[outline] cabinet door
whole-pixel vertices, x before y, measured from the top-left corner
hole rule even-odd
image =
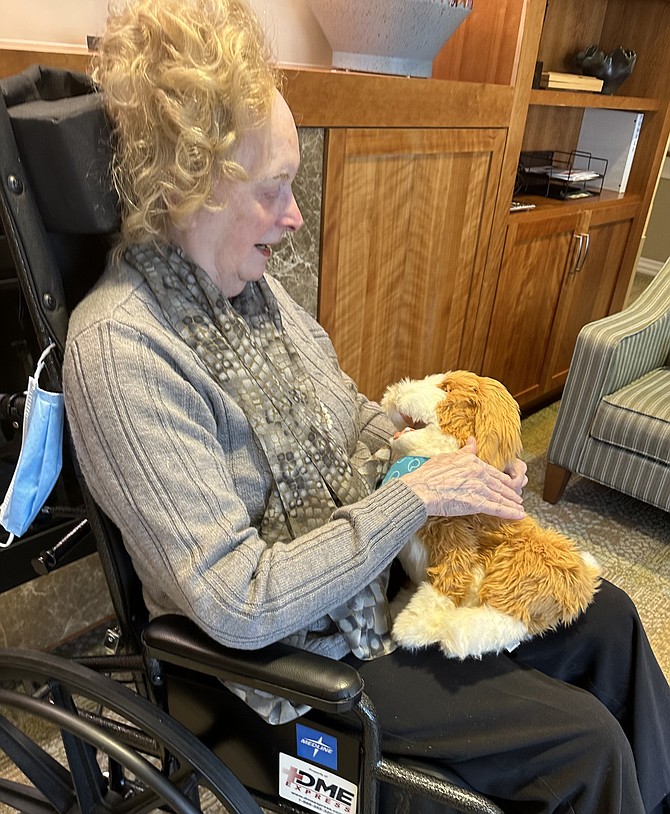
[[[592,212],[592,219],[587,231],[583,233],[583,253],[577,264],[566,276],[559,303],[550,347],[547,360],[544,391],[558,390],[564,385],[578,334],[583,326],[610,313],[612,300],[632,224],[630,217],[612,222],[598,222],[597,212]]]
[[[482,283],[507,131],[496,129],[342,129],[328,132],[319,306],[319,320],[330,334],[342,366],[367,396],[378,399],[389,384],[405,376],[414,378],[466,365],[478,298]]]
[[[578,240],[576,236],[584,231],[586,217],[578,211],[557,216],[553,215],[543,218],[523,219],[522,215],[515,215],[510,219],[488,337],[483,369],[484,374],[500,379],[521,404],[530,402],[541,395],[545,378],[545,361],[552,338],[552,333],[563,286],[567,274],[573,269],[577,259]]]

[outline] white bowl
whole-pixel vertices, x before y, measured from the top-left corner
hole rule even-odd
[[[332,63],[334,67],[371,72],[428,77],[432,71],[432,61],[447,40],[471,11],[472,0],[307,0],[333,51]]]

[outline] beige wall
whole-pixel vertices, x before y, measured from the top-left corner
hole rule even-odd
[[[665,166],[657,190],[648,224],[645,243],[642,252],[643,258],[659,263],[665,262],[670,255],[670,158],[666,158]]]
[[[330,67],[332,63],[332,51],[306,0],[248,0],[249,4],[256,12],[262,21],[274,48],[277,62],[283,65],[313,66]]]
[[[25,0],[0,0],[0,19],[2,23],[0,45],[7,46],[37,43],[85,47],[87,34],[99,34],[104,27],[108,4],[106,0]],[[263,22],[273,47],[277,62],[284,65],[294,65],[331,66],[331,50],[306,0],[248,0]]]
[[[2,22],[1,34],[3,44],[9,42],[35,42],[74,45],[86,47],[86,34],[98,34],[105,22],[107,5],[106,0],[40,0],[0,0],[0,18]]]

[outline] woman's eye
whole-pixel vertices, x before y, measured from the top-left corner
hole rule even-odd
[[[278,185],[272,187],[266,188],[264,192],[264,196],[269,200],[274,200],[279,197],[280,191],[280,186]]]

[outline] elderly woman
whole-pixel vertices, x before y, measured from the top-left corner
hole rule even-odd
[[[140,577],[151,614],[177,612],[187,615],[216,640],[236,648],[257,648],[278,640],[356,664],[379,711],[390,752],[440,761],[472,787],[496,798],[507,811],[641,814],[661,809],[670,792],[670,693],[629,599],[605,583],[593,605],[576,624],[497,656],[450,662],[433,650],[412,654],[395,650],[389,636],[386,575],[393,558],[429,515],[486,513],[505,518],[523,517],[520,493],[525,480],[523,464],[507,475],[479,462],[472,442],[459,452],[435,457],[418,470],[374,489],[386,467],[392,427],[376,405],[363,398],[340,368],[328,336],[265,271],[274,245],[303,222],[291,188],[300,160],[296,128],[269,63],[259,26],[241,0],[133,0],[110,20],[96,59],[95,78],[103,89],[115,139],[114,177],[124,210],[122,230],[102,280],[72,316],[64,372],[67,409],[81,468],[94,497],[119,527]],[[304,710],[232,686],[270,722],[285,722]]]

